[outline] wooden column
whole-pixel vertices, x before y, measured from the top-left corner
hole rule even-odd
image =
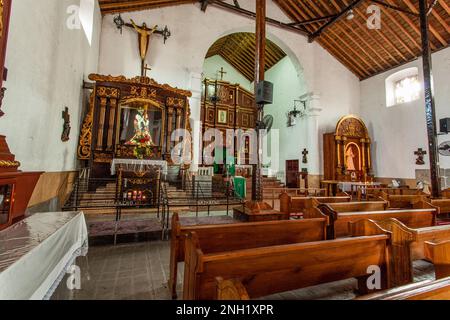
[[[254,83],[255,87],[254,91],[256,95],[258,83],[264,80],[265,72],[265,57],[266,35],[266,26],[265,22],[266,16],[266,0],[256,0],[256,42],[255,65],[255,79]],[[258,142],[257,146],[258,158],[257,164],[253,166],[252,185],[252,201],[262,201],[263,195],[263,190],[261,170],[261,155],[260,150],[261,146],[258,126],[262,121],[264,116],[263,111],[264,105],[256,105],[257,109],[257,118]]]
[[[103,150],[103,139],[105,123],[106,111],[107,98],[103,96],[100,100],[100,112],[98,126],[99,124],[97,139],[97,144],[96,149],[99,150]]]
[[[117,99],[111,97],[110,102],[109,120],[108,127],[107,147],[109,151],[114,149],[113,143],[114,139],[113,138],[114,130],[114,126],[116,118]]]
[[[427,10],[428,12],[427,0],[419,0],[419,11],[422,48],[423,71],[424,79],[424,86],[425,108],[427,129],[430,165],[431,189],[431,196],[437,198],[440,196],[441,190],[439,175],[439,162],[437,150],[437,136],[436,125],[435,108],[432,87],[432,71],[431,52],[429,44],[429,36]]]
[[[169,107],[168,110],[168,117],[167,134],[166,149],[166,153],[169,154],[171,153],[171,136],[173,128],[172,129],[173,117],[174,109],[171,107]]]

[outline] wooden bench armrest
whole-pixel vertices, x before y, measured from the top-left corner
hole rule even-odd
[[[450,240],[446,241],[438,242],[428,242],[430,241],[425,242],[424,254],[427,259],[433,262],[435,269],[436,279],[446,278],[450,276]]]

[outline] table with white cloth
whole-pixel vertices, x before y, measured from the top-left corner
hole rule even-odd
[[[367,187],[372,187],[381,186],[381,182],[339,182],[338,184],[342,191],[346,192],[350,192],[350,194],[352,197],[356,195],[359,201],[360,199],[361,195],[365,195]]]
[[[77,257],[86,255],[88,248],[88,233],[85,218],[83,212],[51,212],[47,213],[36,213],[27,218],[0,232],[0,300],[45,300],[49,299],[60,282]]]
[[[168,169],[167,161],[161,160],[151,160],[129,159],[120,159],[114,158],[111,164],[111,175],[115,175],[117,170],[120,168],[124,171],[136,172],[140,173],[153,170],[160,170],[163,175],[167,175],[167,167]]]

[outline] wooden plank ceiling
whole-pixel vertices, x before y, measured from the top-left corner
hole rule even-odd
[[[119,13],[120,12],[135,11],[142,10],[159,8],[161,7],[179,5],[189,3],[193,3],[200,2],[197,0],[99,0],[100,8],[103,14]]]
[[[382,72],[415,59],[421,55],[421,47],[420,28],[418,16],[418,0],[361,0],[353,9],[354,18],[349,20],[344,16],[325,30],[316,40],[323,47],[362,80]],[[273,0],[297,26],[312,35],[332,18],[322,19],[316,18],[329,17],[339,14],[356,0]],[[429,0],[430,5],[435,4],[429,16],[430,30],[430,45],[433,52],[449,46],[450,40],[450,0]],[[125,11],[148,9],[164,6],[198,2],[199,1],[161,0],[99,0],[103,14]],[[366,22],[369,15],[365,12],[370,4],[377,4],[381,11],[381,29],[368,29]],[[215,48],[219,54],[233,66],[247,64],[253,65],[253,58],[247,58],[237,54],[231,54],[234,50],[228,50],[228,55]],[[238,70],[248,78],[253,78],[253,72]],[[222,43],[229,45],[222,37]]]
[[[250,81],[254,82],[254,66],[256,46],[256,38],[254,33],[235,33],[221,38],[214,43],[209,50],[206,56],[208,58],[216,55],[220,56],[243,75]],[[271,41],[267,39],[266,50],[266,61],[265,70],[268,70],[287,55],[275,44]]]

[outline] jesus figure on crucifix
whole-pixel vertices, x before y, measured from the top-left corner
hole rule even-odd
[[[131,24],[125,24],[125,26],[132,28],[138,33],[139,47],[140,54],[141,60],[141,75],[144,76],[145,60],[148,50],[150,37],[156,30],[158,26],[157,25],[153,28],[151,29],[147,28],[147,26],[145,22],[144,22],[142,26],[138,26],[131,18]]]

